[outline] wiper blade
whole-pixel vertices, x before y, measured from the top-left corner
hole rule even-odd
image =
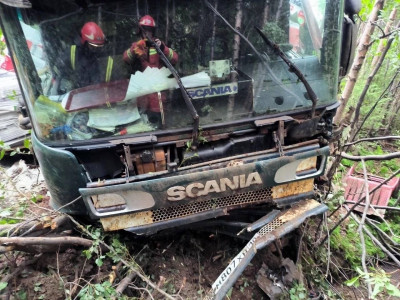
[[[219,11],[206,0],[204,0],[205,5],[217,16],[236,34],[247,43],[247,44],[253,51],[257,56],[264,66],[268,72],[269,75],[274,82],[278,85],[285,91],[299,101],[301,101],[301,99],[294,93],[289,89],[282,85],[280,81],[276,76],[271,68],[268,64],[268,62],[266,59],[244,35],[238,30],[232,26],[227,19],[225,19]]]
[[[313,118],[315,114],[315,110],[318,99],[317,96],[303,74],[300,70],[286,55],[280,48],[276,43],[274,43],[270,40],[268,38],[261,30],[261,29],[256,26],[255,27],[255,28],[262,38],[267,45],[273,49],[276,54],[280,56],[285,63],[289,66],[289,71],[294,73],[303,84],[304,85],[309,96],[312,102],[311,118]]]
[[[192,98],[184,86],[178,73],[166,56],[157,44],[151,39],[150,39],[140,24],[139,26],[144,34],[144,36],[151,44],[151,46],[155,48],[157,52],[160,56],[165,65],[170,71],[174,77],[180,89],[186,105],[192,117],[194,122],[192,134],[192,142],[191,144],[194,149],[198,146],[199,124],[199,116],[192,102]]]

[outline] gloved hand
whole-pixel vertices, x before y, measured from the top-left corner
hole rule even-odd
[[[132,44],[131,52],[135,54],[139,59],[147,59],[148,53],[148,49],[146,45],[146,41],[142,39],[133,45]]]
[[[157,39],[154,40],[154,41],[156,44],[161,50],[162,51],[164,51],[165,47],[165,45],[161,40]]]

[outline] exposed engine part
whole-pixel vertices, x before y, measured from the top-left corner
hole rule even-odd
[[[166,170],[166,160],[165,153],[163,149],[157,149],[153,151],[146,150],[139,152],[134,153],[133,156],[134,163],[136,167],[138,174],[143,174],[151,172],[156,172]]]

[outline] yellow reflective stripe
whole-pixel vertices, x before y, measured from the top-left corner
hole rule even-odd
[[[130,50],[131,49],[127,49],[127,51],[126,52],[129,59],[132,60],[133,56],[132,58],[132,54]]]
[[[75,70],[75,66],[76,54],[76,45],[72,45],[70,50],[71,52],[70,51],[70,56],[71,66],[73,70]]]
[[[170,60],[174,57],[173,56],[174,53],[172,49],[169,49],[169,58]]]
[[[156,49],[152,48],[150,48],[149,53],[150,55],[154,55],[158,53],[157,52]]]
[[[113,60],[109,55],[108,60],[106,72],[106,77],[105,81],[108,82],[110,81],[112,72],[113,64]]]

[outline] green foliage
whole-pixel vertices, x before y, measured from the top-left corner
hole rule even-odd
[[[4,51],[6,47],[6,43],[2,41],[2,36],[3,36],[1,28],[0,29],[0,55],[4,55]]]
[[[297,283],[297,281],[289,291],[289,296],[291,300],[297,300],[308,299],[308,295],[307,290],[303,284],[301,283]]]
[[[30,137],[25,139],[24,138],[23,147],[22,151],[19,147],[15,149],[11,148],[8,144],[7,145],[4,141],[0,140],[0,160],[3,159],[6,153],[9,153],[10,156],[13,156],[17,154],[30,154],[31,145],[31,141]]]
[[[331,245],[332,249],[340,251],[351,267],[355,270],[357,266],[361,265],[361,256],[362,254],[360,238],[358,232],[358,224],[351,219],[345,227],[339,227],[334,230],[330,238]],[[375,246],[369,237],[365,236],[365,243],[367,255],[374,257],[383,258],[386,256],[379,247]]]
[[[357,287],[360,283],[360,279],[362,279],[373,287],[373,290],[371,295],[371,299],[377,299],[377,295],[387,295],[387,294],[391,296],[400,297],[400,291],[397,287],[392,284],[390,280],[390,276],[381,269],[376,270],[371,273],[367,273],[363,271],[359,268],[356,268],[356,270],[359,275],[345,282],[345,284],[349,286],[353,286]]]
[[[4,290],[8,285],[8,283],[6,282],[0,282],[0,291]]]
[[[111,299],[114,295],[114,297],[118,295],[117,294],[115,290],[109,281],[104,281],[106,282],[93,284],[88,283],[86,286],[81,289],[77,297],[82,300],[102,300]]]

